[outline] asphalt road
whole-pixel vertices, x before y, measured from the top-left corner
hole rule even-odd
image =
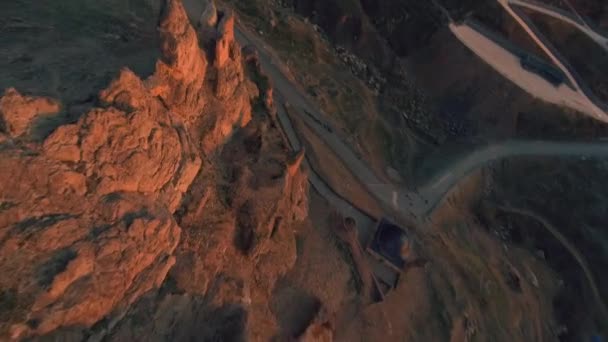
[[[345,164],[361,183],[382,203],[398,211],[407,218],[415,222],[423,222],[451,189],[463,178],[475,170],[494,160],[518,156],[556,156],[573,157],[577,156],[600,157],[608,157],[608,142],[581,143],[577,142],[521,141],[508,141],[480,147],[436,172],[429,182],[419,186],[417,190],[408,189],[392,184],[380,181],[366,164],[336,135],[335,130],[328,130],[323,120],[324,116],[281,71],[280,61],[275,61],[263,42],[256,37],[237,29],[236,38],[243,45],[253,45],[257,47],[262,68],[272,80],[276,95],[275,100],[277,104],[287,102],[302,114],[302,119],[334,152]],[[279,118],[288,137],[295,141],[297,136],[287,115],[280,109]],[[321,179],[316,173],[310,180],[316,189],[319,183],[315,178]],[[339,208],[343,206],[338,200],[329,200]],[[352,206],[344,209],[352,213]],[[326,190],[325,195],[331,196]]]
[[[608,52],[608,36],[603,34],[596,28],[591,26],[589,23],[585,22],[579,17],[569,12],[541,2],[526,0],[508,0],[509,3],[535,11],[567,23],[575,27],[582,32]]]
[[[602,103],[595,95],[592,90],[588,87],[582,78],[563,56],[557,50],[550,41],[536,26],[528,16],[519,8],[511,6],[511,0],[498,0],[507,13],[521,26],[527,34],[536,44],[540,48],[544,51],[547,57],[558,67],[584,99],[586,104],[589,108],[589,113],[596,119],[601,121],[608,122],[608,115],[606,112],[606,104]]]
[[[608,141],[586,142],[565,142],[508,140],[503,142],[482,146],[474,150],[440,170],[425,184],[419,187],[419,191],[423,197],[430,199],[432,205],[426,209],[431,210],[445,195],[452,188],[463,178],[476,169],[496,160],[514,157],[527,156],[550,157],[581,158],[608,158]]]
[[[560,242],[565,249],[569,252],[579,265],[584,274],[601,315],[608,323],[608,308],[602,299],[600,291],[598,287],[597,282],[590,267],[582,253],[577,249],[575,245],[568,240],[559,230],[544,217],[530,210],[526,209],[517,208],[509,206],[497,206],[502,210],[506,212],[513,213],[525,216],[530,217],[539,222],[556,239]]]
[[[591,108],[585,95],[578,90],[571,87],[565,82],[556,85],[540,74],[522,66],[522,55],[528,55],[527,51],[518,48],[510,42],[479,24],[470,21],[465,24],[457,24],[451,23],[449,27],[451,31],[458,40],[493,69],[529,94],[546,102],[570,108],[601,120],[603,116],[596,116],[596,112]],[[608,116],[604,120],[608,121]]]
[[[336,194],[328,185],[312,168],[309,162],[305,158],[304,163],[309,171],[309,181],[312,187],[336,209],[345,217],[352,217],[357,223],[358,238],[360,246],[366,246],[371,239],[374,232],[377,219],[366,214]],[[277,106],[277,116],[280,124],[285,133],[290,144],[294,150],[300,150],[302,145],[283,106]],[[367,261],[377,278],[388,284],[394,284],[397,280],[398,276],[393,270],[367,253]],[[280,95],[275,93],[275,101],[281,101]]]
[[[481,146],[437,171],[426,184],[419,187],[417,192],[390,184],[380,182],[371,170],[324,122],[324,115],[311,104],[300,91],[280,70],[264,47],[264,43],[253,37],[247,37],[237,30],[237,38],[242,45],[253,44],[258,48],[261,66],[273,82],[279,122],[293,149],[299,150],[302,145],[282,104],[288,102],[298,111],[305,122],[318,136],[324,140],[333,151],[368,189],[372,194],[385,204],[394,208],[410,219],[422,223],[455,185],[474,170],[496,160],[518,156],[543,156],[604,158],[608,156],[608,141],[601,141],[584,143],[580,142],[523,141],[512,140]],[[373,219],[366,215],[336,194],[305,160],[310,172],[309,180],[312,186],[344,215],[353,217],[357,222],[360,242],[364,245],[372,236],[374,225]],[[533,216],[541,221],[577,259],[584,271],[595,295],[601,305],[602,313],[606,316],[606,308],[601,300],[594,279],[582,257],[578,252],[556,229],[541,218]],[[398,275],[375,259],[368,256],[368,262],[378,278],[392,284]],[[536,214],[511,208],[502,209],[528,215]]]
[[[336,135],[335,130],[328,130],[323,119],[325,115],[318,110],[284,74],[279,66],[281,62],[272,58],[270,52],[264,47],[266,43],[238,28],[235,33],[237,40],[243,45],[253,45],[258,49],[260,65],[272,81],[275,95],[275,102],[279,107],[286,102],[300,113],[302,119],[333,151],[347,166],[360,182],[364,184],[374,197],[393,208],[409,214],[407,218],[412,219],[418,217],[415,213],[421,211],[424,200],[418,199],[415,194],[411,194],[412,200],[406,199],[401,200],[399,194],[407,192],[403,189],[399,189],[393,185],[380,181],[364,161],[363,161]],[[279,118],[288,137],[296,135],[288,117],[279,111]],[[412,203],[410,207],[401,206],[406,203]]]

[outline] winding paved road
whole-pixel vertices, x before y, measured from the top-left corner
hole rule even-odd
[[[323,120],[324,116],[281,71],[280,60],[275,62],[262,41],[242,30],[237,29],[236,34],[237,40],[243,45],[253,45],[257,47],[262,68],[273,81],[277,103],[288,102],[302,114],[301,118],[334,152],[345,164],[360,182],[382,203],[398,211],[412,221],[422,223],[445,196],[462,178],[491,161],[516,156],[568,156],[608,157],[608,142],[580,143],[536,141],[508,141],[478,148],[439,171],[427,182],[414,191],[392,184],[380,181],[366,164],[335,134],[335,130],[328,130]],[[313,173],[311,183],[324,196],[347,214],[353,214],[357,209],[345,204],[329,189],[320,184],[325,184],[317,174]],[[297,135],[287,115],[279,104],[279,119],[290,141],[298,141]],[[299,149],[299,141],[293,146]]]
[[[591,112],[595,113],[595,117],[599,120],[606,122],[608,121],[608,116],[605,111],[606,106],[600,101],[588,87],[580,76],[568,62],[545,36],[540,31],[528,16],[519,9],[511,6],[511,0],[497,0],[517,23],[525,30],[528,35],[545,53],[551,60],[564,74],[575,88],[578,91],[584,96]]]
[[[574,14],[559,8],[546,4],[529,0],[508,0],[509,3],[515,5],[529,9],[557,19],[573,26],[582,32],[608,52],[608,36],[602,33],[596,28],[591,26],[575,15]]]
[[[367,246],[368,241],[370,241],[375,228],[377,218],[372,217],[364,213],[347,201],[336,194],[334,190],[317,174],[306,158],[303,162],[309,170],[309,181],[313,188],[345,217],[353,217],[357,223],[358,237],[360,246]],[[278,106],[277,111],[277,116],[284,132],[290,144],[294,150],[300,150],[302,147],[301,143],[283,106]],[[366,253],[366,259],[377,278],[383,281],[387,284],[392,284],[396,283],[398,276],[392,269],[380,262],[370,255]],[[275,94],[275,100],[281,101],[280,95]]]
[[[319,125],[323,122],[318,118],[322,117],[317,111],[272,61],[265,49],[262,42],[256,38],[249,35],[244,35],[242,30],[236,29],[235,36],[242,46],[251,44],[257,47],[259,54],[259,59],[264,72],[272,79],[274,90],[273,94],[275,103],[277,103],[277,118],[292,148],[296,151],[302,149],[302,144],[283,105],[287,101],[293,105],[309,111],[309,115],[314,115],[315,120],[303,113],[302,117],[309,122],[314,122],[317,128],[321,127],[324,132],[328,132],[325,126]],[[306,158],[303,162],[309,170],[309,181],[313,188],[343,215],[346,217],[350,216],[356,220],[359,240],[362,246],[367,246],[367,242],[371,240],[377,219],[366,214],[338,195],[311,166]],[[391,269],[369,255],[368,261],[376,276],[388,284],[392,284],[396,282],[398,275]],[[372,173],[334,134],[323,137],[332,139],[332,147],[338,147],[342,152],[347,153],[351,157],[349,167],[359,167],[366,177],[375,177]]]
[[[456,37],[474,53],[506,78],[510,80],[528,93],[545,101],[569,107],[586,114],[602,122],[608,122],[607,106],[594,93],[587,85],[582,78],[546,37],[539,30],[532,21],[521,9],[525,7],[550,15],[571,24],[578,23],[577,27],[597,42],[604,47],[608,39],[570,16],[565,11],[560,12],[528,0],[496,0],[505,10],[524,30],[534,42],[549,58],[554,65],[562,72],[569,84],[562,83],[556,87],[541,76],[522,67],[520,54],[510,51],[514,49],[510,43],[498,38],[482,26],[471,21],[461,24],[454,23],[450,20],[449,28]]]
[[[503,76],[531,95],[544,101],[573,109],[603,121],[608,121],[608,116],[604,117],[596,112],[602,111],[589,104],[588,98],[580,91],[564,82],[556,86],[538,73],[522,67],[522,54],[526,56],[527,52],[514,46],[513,44],[473,21],[462,24],[450,23],[449,28],[456,38],[482,60]]]
[[[274,83],[276,104],[283,104],[287,101],[299,110],[304,121],[340,158],[360,181],[366,185],[369,191],[386,205],[391,206],[421,224],[445,196],[459,181],[476,169],[481,167],[492,161],[517,156],[604,157],[608,157],[608,141],[587,142],[511,141],[491,144],[477,148],[441,169],[416,191],[412,191],[389,184],[380,182],[370,169],[323,121],[323,116],[289,80],[273,62],[263,43],[255,38],[244,35],[242,31],[236,30],[237,38],[242,45],[253,44],[258,48],[261,66]],[[327,183],[312,168],[306,159],[305,162],[310,171],[310,183],[315,189],[344,215],[353,217],[358,222],[359,238],[363,246],[370,239],[375,223],[373,218],[365,214],[335,193]],[[602,313],[606,318],[607,310],[600,296],[594,278],[582,255],[547,221],[534,213],[516,208],[502,207],[503,210],[533,217],[541,222],[573,255],[584,271]],[[288,140],[294,150],[299,150],[302,145],[283,105],[277,105],[277,117]],[[376,260],[368,256],[368,262],[377,276],[389,284],[397,280],[398,275]]]
[[[583,255],[560,231],[556,226],[550,223],[548,219],[528,209],[523,209],[505,205],[497,205],[498,208],[503,211],[529,217],[539,222],[555,239],[559,241],[562,245],[573,257],[579,265],[584,274],[599,311],[603,318],[608,322],[608,308],[603,300],[595,278],[588,263]]]
[[[431,207],[426,208],[429,210],[440,201],[440,199],[464,177],[476,169],[496,160],[519,156],[560,157],[569,157],[608,158],[608,141],[586,142],[566,142],[534,141],[530,140],[524,141],[511,140],[488,145],[476,149],[445,167],[434,175],[419,190],[422,196],[431,199]]]
[[[543,156],[608,158],[608,141],[585,142],[520,141],[514,140],[491,144],[477,148],[439,170],[424,184],[416,192],[390,184],[380,182],[371,170],[328,126],[323,120],[324,115],[317,110],[273,62],[263,43],[256,38],[244,35],[242,31],[236,30],[236,37],[242,45],[252,44],[258,48],[261,66],[273,82],[275,91],[274,95],[277,105],[277,117],[288,140],[294,150],[299,150],[302,146],[298,136],[283,105],[287,101],[299,111],[302,119],[330,148],[340,158],[356,177],[381,202],[397,210],[408,219],[422,226],[433,210],[459,181],[475,170],[495,160],[518,156]],[[312,186],[338,210],[344,215],[353,217],[357,222],[360,243],[364,246],[374,232],[375,219],[367,215],[340,196],[313,170],[306,159],[304,162],[310,170],[309,180]],[[550,232],[574,255],[586,274],[594,295],[599,301],[602,314],[606,315],[606,308],[599,295],[595,281],[583,257],[558,231],[545,220],[532,213],[503,206],[504,210],[531,216],[541,221]],[[399,276],[392,270],[369,255],[367,259],[375,275],[388,284],[394,283]]]

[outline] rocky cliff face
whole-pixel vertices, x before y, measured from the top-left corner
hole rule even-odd
[[[237,306],[241,323],[229,332],[263,338],[273,333],[274,318],[265,304],[277,278],[295,263],[295,243],[293,225],[307,216],[307,180],[299,167],[303,155],[292,155],[267,112],[252,113],[251,101],[258,99],[258,88],[247,77],[240,49],[233,35],[234,16],[221,12],[217,21],[203,21],[198,33],[190,24],[180,0],[166,0],[160,24],[161,55],[153,75],[143,80],[126,68],[100,94],[96,105],[72,124],[61,125],[42,141],[33,138],[33,129],[39,120],[61,113],[61,103],[51,98],[21,95],[17,89],[8,89],[0,99],[0,271],[0,339],[18,339],[48,335],[63,338],[103,337],[109,334],[118,340],[146,336],[153,341],[177,334],[223,337],[224,330],[208,324],[203,326],[196,320],[218,307]],[[155,317],[145,322],[133,323],[143,311]],[[165,314],[168,303],[177,303],[175,316]]]

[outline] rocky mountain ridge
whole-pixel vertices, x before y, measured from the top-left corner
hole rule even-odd
[[[180,0],[167,0],[160,23],[161,58],[157,61],[154,74],[144,80],[126,68],[100,93],[97,105],[81,116],[77,123],[60,125],[42,141],[35,140],[31,132],[40,119],[58,115],[62,105],[55,99],[20,94],[17,89],[8,89],[0,99],[0,165],[0,271],[7,276],[0,279],[0,337],[18,339],[49,335],[66,339],[102,338],[112,333],[120,341],[138,329],[130,322],[143,304],[150,313],[163,308],[166,296],[203,310],[212,302],[218,305],[242,305],[244,312],[253,312],[239,330],[230,333],[249,335],[271,334],[274,318],[265,304],[276,279],[295,263],[295,243],[292,226],[307,216],[307,180],[299,167],[303,154],[293,157],[271,117],[272,104],[254,111],[251,104],[259,99],[258,87],[247,76],[248,67],[233,36],[234,16],[228,12],[216,14],[216,19],[200,23],[198,32],[192,27]],[[194,324],[185,321],[171,324],[173,333],[187,334],[182,328],[215,330],[214,326]],[[152,341],[165,339],[168,335],[149,325],[144,330]],[[160,294],[157,290],[170,282],[173,290]],[[256,324],[259,319],[269,324]]]

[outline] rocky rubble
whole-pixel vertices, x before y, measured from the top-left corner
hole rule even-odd
[[[154,74],[143,80],[126,68],[99,95],[98,104],[74,123],[61,125],[40,143],[30,138],[30,130],[38,118],[60,112],[60,102],[48,98],[23,95],[11,88],[0,99],[0,262],[0,330],[0,339],[19,339],[50,334],[61,339],[76,331],[79,337],[112,335],[125,341],[136,330],[133,314],[144,308],[166,321],[151,320],[144,327],[152,341],[166,335],[167,329],[176,333],[181,325],[203,330],[186,311],[171,317],[160,314],[169,302],[185,302],[179,308],[243,305],[244,333],[253,338],[270,337],[276,324],[267,304],[274,282],[295,263],[295,240],[292,226],[307,216],[307,181],[300,169],[303,153],[291,157],[282,136],[266,112],[253,115],[251,103],[260,94],[255,84],[246,77],[240,50],[233,33],[234,15],[220,12],[216,20],[201,21],[198,34],[188,20],[180,0],[167,0],[160,25],[161,53]],[[174,294],[156,291],[172,283]],[[157,335],[154,325],[164,324],[166,333]],[[219,330],[206,326],[216,337]]]
[[[373,91],[377,94],[386,83],[386,80],[375,67],[369,65],[362,59],[340,46],[337,46],[335,50],[338,57],[349,67],[351,72],[366,83],[370,88]]]

